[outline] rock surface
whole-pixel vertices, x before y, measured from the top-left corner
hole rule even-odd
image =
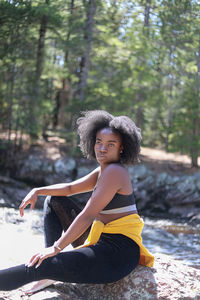
[[[129,170],[133,185],[136,198],[137,206],[139,212],[145,215],[155,216],[159,216],[161,217],[166,215],[166,213],[172,216],[178,216],[183,218],[187,218],[195,222],[200,223],[200,191],[199,187],[200,177],[200,172],[188,175],[172,175],[165,172],[158,173],[148,168],[148,166],[142,164],[129,168]]]
[[[18,207],[21,202],[21,201],[26,195],[30,189],[30,188],[27,187],[27,185],[19,181],[4,176],[0,176],[0,207],[18,208]]]
[[[10,292],[0,292],[0,299],[8,299],[15,300],[22,299],[39,300],[43,299],[76,300],[133,300],[154,300],[158,299],[167,300],[188,300],[193,299],[197,300],[200,299],[200,270],[190,267],[172,259],[165,255],[157,254],[156,257],[154,268],[139,266],[129,275],[123,279],[115,283],[106,285],[104,284],[97,285],[87,284],[79,284],[57,283],[52,286],[30,296],[26,296],[21,289]]]

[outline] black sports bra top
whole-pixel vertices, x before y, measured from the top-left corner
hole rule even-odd
[[[116,193],[112,199],[108,204],[100,213],[103,214],[108,214],[119,213],[128,212],[133,210],[137,210],[136,206],[135,201],[134,193],[127,195]]]
[[[137,210],[135,201],[134,192],[131,193],[133,194],[125,195],[117,193],[116,193],[112,199],[108,204],[100,213],[103,214],[110,214],[127,212],[135,210]],[[94,190],[96,189],[99,178],[99,175],[94,189]]]

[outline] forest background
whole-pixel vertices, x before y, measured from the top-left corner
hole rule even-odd
[[[200,144],[199,134],[200,128],[200,2],[196,0],[123,0],[119,1],[109,0],[50,0],[4,1],[0,0],[0,7],[0,139],[0,151],[4,153],[14,153],[23,149],[24,136],[29,137],[29,144],[41,137],[45,139],[52,134],[65,138],[70,149],[78,144],[74,128],[75,122],[81,110],[104,109],[116,115],[129,115],[143,131],[143,146],[163,149],[169,152],[178,152],[190,155],[192,167],[197,167]]]

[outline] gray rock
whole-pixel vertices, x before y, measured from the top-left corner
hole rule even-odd
[[[195,224],[200,224],[200,211],[199,213],[194,215],[190,220],[190,222],[197,223]]]
[[[147,191],[151,190],[152,188],[155,184],[154,185],[155,180],[153,176],[151,175],[148,176],[142,180],[139,181],[134,185],[137,190],[143,190],[145,189]]]
[[[22,171],[26,173],[26,172],[30,172],[34,171],[41,170],[42,164],[42,160],[39,156],[35,155],[30,155],[24,163],[22,167]]]
[[[128,169],[130,176],[136,178],[137,180],[141,180],[146,178],[147,176],[152,175],[153,175],[153,172],[146,166],[142,164],[139,164],[132,167],[129,167]]]
[[[148,194],[146,190],[140,190],[142,191],[134,190],[136,199],[137,208],[140,212],[140,210],[144,210],[147,204],[147,203],[151,202],[151,198]]]
[[[59,183],[67,182],[71,182],[72,180],[73,179],[69,176],[65,176],[64,174],[60,174],[52,173],[50,174],[45,174],[45,176],[43,176],[43,185],[51,185]]]
[[[185,176],[180,179],[180,180],[177,184],[177,190],[178,188],[179,192],[184,193],[188,191],[190,191],[195,192],[196,188],[195,181],[194,183],[194,178],[191,176]]]
[[[194,206],[192,205],[186,205],[184,206],[174,206],[169,209],[169,213],[172,215],[177,216],[177,215],[182,217],[183,218],[193,218],[194,220],[194,217],[200,214],[200,208],[194,208]]]
[[[200,205],[200,194],[197,192],[192,193],[192,192],[188,195],[187,195],[184,197],[183,198],[181,203],[184,204],[199,205]]]
[[[62,158],[55,161],[54,165],[54,169],[57,174],[59,174],[70,175],[76,167],[76,161],[72,158]]]
[[[168,175],[168,174],[163,172],[163,173],[158,174],[156,181],[156,186],[161,186],[166,185],[166,182],[169,176]]]
[[[6,186],[10,186],[23,189],[24,188],[26,188],[26,185],[22,182],[15,180],[9,177],[4,176],[0,176],[0,185],[3,186],[1,185]]]
[[[91,168],[82,166],[78,168],[77,179],[82,177],[88,174],[93,170],[95,169],[92,167],[93,168],[89,167]]]
[[[156,186],[164,186],[173,185],[179,182],[179,180],[180,180],[178,176],[171,176],[168,174],[164,172],[163,172],[159,174],[158,173],[156,180]]]
[[[194,175],[193,173],[193,177],[196,178],[194,179],[200,182],[200,171],[196,172]]]
[[[29,191],[30,189],[26,186],[19,183],[18,185],[16,180],[14,183],[14,185],[12,185],[12,179],[10,182],[5,185],[1,185],[0,192],[0,207],[7,207],[14,208],[18,208],[18,207],[23,199]],[[20,187],[15,187],[18,186]]]
[[[199,181],[196,182],[196,186],[198,191],[200,192],[200,178]]]
[[[42,166],[42,171],[46,173],[52,173],[53,171],[53,163],[52,162],[48,160],[44,160]]]

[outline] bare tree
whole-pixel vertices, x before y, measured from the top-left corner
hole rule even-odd
[[[37,137],[37,113],[38,101],[40,94],[40,81],[42,73],[44,60],[45,46],[45,39],[47,28],[48,18],[46,14],[44,14],[41,19],[39,33],[38,43],[37,48],[36,65],[33,83],[33,88],[30,103],[29,113],[30,117],[29,129],[31,137],[33,138]],[[45,0],[46,5],[49,5],[49,0]]]
[[[192,139],[191,146],[190,150],[191,162],[192,167],[198,167],[198,163],[199,147],[198,143],[199,139],[199,131],[200,123],[199,114],[199,110],[200,90],[200,30],[199,33],[199,42],[198,46],[197,63],[197,67],[196,92],[196,96],[194,100],[195,102],[195,108],[192,123]]]
[[[143,127],[144,119],[144,110],[141,103],[142,103],[143,99],[143,91],[141,90],[137,92],[136,98],[138,105],[139,103],[136,113],[136,122],[137,126],[141,128]],[[143,27],[144,31],[144,35],[147,39],[148,38],[149,32],[149,24],[150,16],[151,0],[147,0],[145,1],[144,14],[144,25]],[[139,75],[139,82],[142,82],[142,78],[143,76],[142,71]],[[145,63],[144,58],[142,58],[142,63]],[[139,58],[138,64],[141,64],[141,62]]]
[[[95,0],[89,0],[89,7],[88,14],[86,22],[86,36],[85,34],[86,40],[86,49],[84,57],[83,57],[81,62],[82,66],[81,65],[82,71],[80,80],[79,89],[80,101],[83,101],[84,97],[85,88],[87,83],[88,72],[89,68],[89,63],[91,47],[93,30],[94,24],[94,17],[96,8],[95,4]]]

